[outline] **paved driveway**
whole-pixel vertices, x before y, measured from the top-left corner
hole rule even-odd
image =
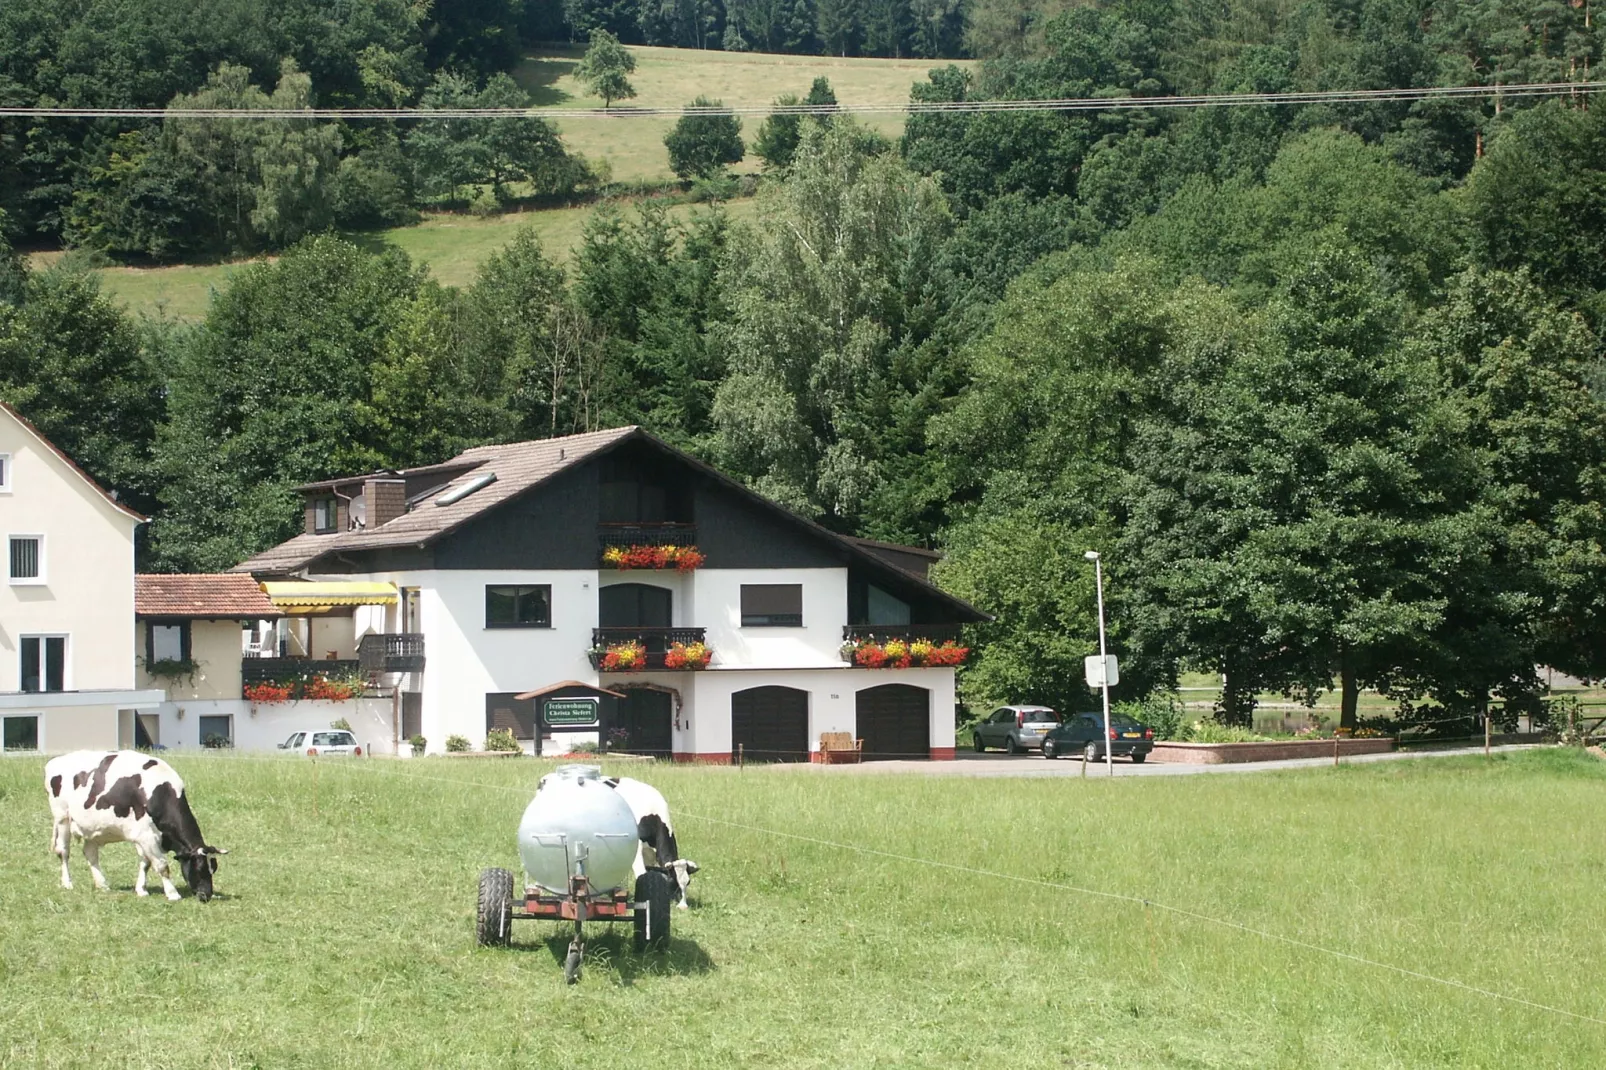
[[[1084,774],[1081,759],[1045,760],[1035,753],[1015,756],[987,753],[960,752],[955,761],[884,761],[850,765],[797,764],[783,767],[829,775],[865,775],[895,773],[911,773],[932,776],[1013,777],[1079,777]],[[1120,777],[1236,773],[1324,767],[1334,764],[1330,757],[1225,764],[1156,763],[1152,758],[1141,765],[1117,758],[1113,763],[1114,774]],[[1344,757],[1341,761],[1345,765],[1383,761],[1416,760],[1482,753],[1481,747],[1434,750],[1416,750]],[[1536,744],[1493,746],[1493,753],[1514,753],[1534,749]],[[1103,762],[1088,765],[1086,776],[1108,776]]]

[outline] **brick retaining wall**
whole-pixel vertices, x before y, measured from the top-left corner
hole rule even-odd
[[[1334,741],[1330,739],[1231,743],[1199,743],[1155,742],[1150,761],[1189,764],[1209,764],[1253,762],[1300,758],[1333,757]],[[1391,737],[1338,740],[1338,754],[1344,756],[1388,752],[1395,749],[1396,741]]]

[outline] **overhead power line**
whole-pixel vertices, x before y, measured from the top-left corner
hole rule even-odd
[[[1104,97],[963,101],[913,101],[861,104],[740,105],[672,108],[634,107],[611,109],[431,108],[150,108],[0,107],[0,117],[49,118],[218,119],[301,120],[309,119],[379,120],[502,119],[517,118],[621,120],[711,115],[854,115],[980,113],[1031,111],[1057,112],[1250,107],[1310,104],[1359,104],[1490,97],[1530,97],[1584,95],[1606,88],[1606,82],[1577,81],[1505,85],[1146,97]]]

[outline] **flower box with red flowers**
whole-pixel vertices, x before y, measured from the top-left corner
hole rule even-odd
[[[890,638],[883,641],[867,637],[850,640],[843,645],[841,653],[845,660],[859,667],[878,669],[902,669],[924,667],[955,667],[964,663],[970,649],[951,640],[940,643],[920,638],[910,639]]]
[[[683,572],[692,571],[704,565],[705,557],[696,547],[671,545],[632,545],[628,546],[608,546],[602,553],[602,567],[623,570],[640,569],[651,570],[662,570],[673,569]]]
[[[687,643],[676,642],[664,653],[664,664],[666,669],[675,670],[699,670],[707,668],[711,660],[712,652],[705,644],[700,642]]]

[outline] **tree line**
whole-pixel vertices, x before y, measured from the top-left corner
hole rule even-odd
[[[444,288],[393,248],[373,252],[326,234],[304,237],[276,262],[241,269],[196,326],[128,317],[73,270],[30,272],[0,256],[0,390],[92,471],[156,518],[141,549],[146,568],[224,568],[298,529],[292,485],[361,469],[436,462],[464,445],[638,422],[836,530],[943,548],[938,582],[992,613],[962,684],[972,701],[1085,702],[1081,659],[1096,646],[1088,547],[1104,552],[1113,648],[1123,655],[1122,692],[1135,696],[1193,670],[1226,675],[1219,717],[1242,723],[1263,691],[1303,696],[1334,686],[1351,725],[1363,687],[1400,699],[1408,716],[1536,706],[1536,664],[1600,677],[1606,607],[1606,371],[1599,342],[1606,295],[1606,116],[1583,100],[1511,101],[1492,93],[1467,103],[919,116],[896,143],[838,114],[778,123],[755,222],[738,225],[717,207],[678,220],[656,202],[600,207],[565,268],[525,234],[485,264],[471,287]],[[916,95],[1109,94],[1178,88],[1145,23],[1113,10],[1072,8],[1042,28],[1044,54],[934,71]],[[1221,70],[1306,76],[1337,55],[1401,54],[1401,42],[1370,43],[1363,26],[1347,39],[1316,34],[1299,49],[1245,43]]]

